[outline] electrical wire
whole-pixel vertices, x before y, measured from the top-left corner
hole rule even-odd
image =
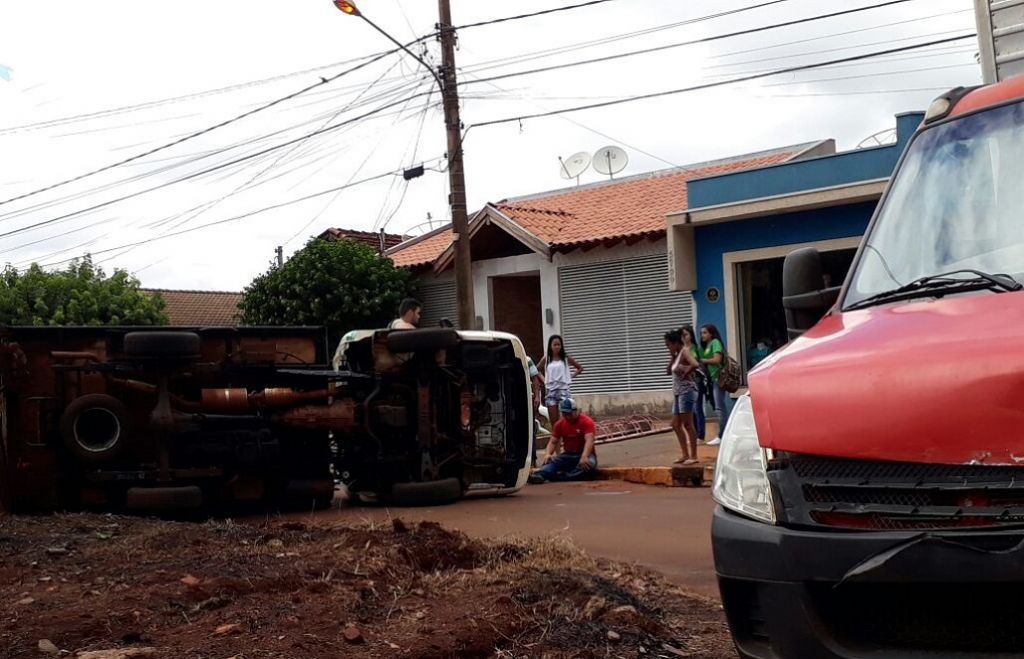
[[[44,226],[50,225],[81,214],[102,208],[186,181],[194,179],[281,149],[314,136],[328,133],[350,124],[360,121],[407,102],[410,99],[403,99],[379,107],[375,109],[339,123],[320,129],[242,157],[201,170],[155,186],[110,200],[76,211],[20,228],[0,233],[0,238],[18,234]],[[411,98],[422,97],[425,93],[415,94]]]
[[[454,28],[456,30],[462,30],[529,18],[588,7],[606,3],[615,0],[589,0],[591,1],[581,3],[553,8],[530,13],[527,13],[462,25]]]
[[[659,32],[758,9],[790,0],[772,0],[731,10],[715,13],[626,33],[619,34],[601,38],[517,55],[479,62],[465,67],[467,71],[477,72],[531,61],[597,46],[602,46],[637,37],[646,36]]]
[[[93,256],[121,250],[127,247],[133,247],[183,235],[208,228],[235,222],[268,212],[307,201],[339,191],[388,177],[389,176],[401,176],[401,170],[392,170],[350,183],[313,193],[294,199],[258,209],[239,215],[170,233],[127,244],[92,252]],[[71,258],[60,261],[43,264],[40,267],[50,267],[71,261],[76,259]],[[436,158],[432,160],[440,160],[443,158]]]
[[[339,73],[292,93],[274,100],[259,107],[175,140],[125,159],[50,185],[0,201],[0,206],[33,196],[83,179],[112,169],[173,147],[211,132],[242,120],[246,118],[297,97],[309,91],[328,84],[333,81],[357,71],[403,49],[396,48],[379,55]]]
[[[834,12],[726,33],[670,44],[611,55],[503,74],[481,79],[475,82],[488,82],[572,68],[597,63],[601,63],[639,55],[648,54],[686,46],[706,43],[773,30],[846,15],[912,2],[917,0],[886,0],[888,1],[868,6]]]
[[[0,128],[0,135],[24,131],[35,130],[63,124],[89,120],[176,103],[183,102],[234,91],[261,86],[326,69],[371,59],[388,53],[390,51],[383,51],[373,54],[317,66],[269,77],[183,95],[112,108],[3,128]],[[415,41],[424,41],[437,35],[432,33],[421,37]]]
[[[122,185],[139,181],[149,177],[162,174],[197,163],[217,155],[226,155],[233,151],[249,146],[256,146],[274,137],[319,121],[332,113],[328,112],[299,123],[220,148],[187,155],[172,159],[180,161],[124,179],[105,184],[97,188],[83,191],[0,215],[0,221],[6,221],[32,213],[36,211],[57,206],[65,202],[83,198],[95,193],[118,187]],[[391,90],[367,99],[353,108],[364,107],[374,102],[391,97],[396,93],[406,90],[407,85],[397,89]],[[237,162],[246,161],[250,155],[254,157],[260,156],[266,151],[248,154]],[[231,167],[235,161],[224,164]],[[379,107],[373,114],[379,112]]]
[[[473,127],[481,127],[550,116],[617,105],[625,103],[662,97],[746,82],[779,75],[817,69],[844,63],[869,59],[876,57],[974,38],[977,34],[969,34],[913,45],[861,54],[828,61],[801,65],[715,82],[706,83],[688,87],[628,97],[621,99],[567,108],[548,112],[523,115],[501,119],[474,123]]]

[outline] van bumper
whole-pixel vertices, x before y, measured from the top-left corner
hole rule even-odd
[[[988,658],[1024,654],[1024,600],[1020,596],[1024,582],[1024,529],[963,532],[872,532],[790,529],[749,520],[717,506],[713,519],[712,536],[715,565],[726,616],[740,656],[746,659],[853,659],[861,657],[900,659],[925,655]]]

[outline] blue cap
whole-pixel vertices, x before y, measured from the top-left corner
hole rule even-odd
[[[578,406],[572,398],[565,398],[560,402],[559,406],[560,412],[570,412],[578,410]]]

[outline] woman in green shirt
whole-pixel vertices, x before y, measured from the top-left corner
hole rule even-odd
[[[712,393],[716,408],[719,410],[719,436],[709,441],[706,445],[717,445],[721,443],[721,437],[726,428],[731,410],[732,400],[728,393],[719,387],[717,379],[725,358],[725,348],[719,330],[712,324],[706,324],[701,327],[701,363],[707,366],[711,382]]]

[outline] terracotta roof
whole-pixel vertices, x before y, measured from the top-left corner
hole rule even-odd
[[[329,228],[319,235],[319,239],[332,240],[348,239],[367,244],[375,249],[379,249],[380,245],[380,236],[378,233],[336,228]],[[384,248],[387,249],[399,244],[405,240],[406,236],[395,234],[384,234]]]
[[[239,313],[238,306],[243,294],[236,292],[181,290],[153,289],[142,289],[148,293],[159,293],[166,304],[165,311],[169,318],[169,324],[177,326],[239,326]]]
[[[498,211],[557,251],[567,251],[590,244],[612,242],[632,238],[665,234],[667,215],[687,208],[687,181],[742,170],[757,168],[787,161],[817,143],[810,143],[765,152],[667,170],[546,193],[503,200],[493,205]],[[450,227],[443,228],[401,244],[388,252],[396,264],[403,267],[414,267],[432,263],[450,244]]]
[[[430,264],[444,251],[451,242],[451,225],[449,224],[407,241],[399,246],[388,250],[388,254],[392,259],[396,266],[410,268]]]

